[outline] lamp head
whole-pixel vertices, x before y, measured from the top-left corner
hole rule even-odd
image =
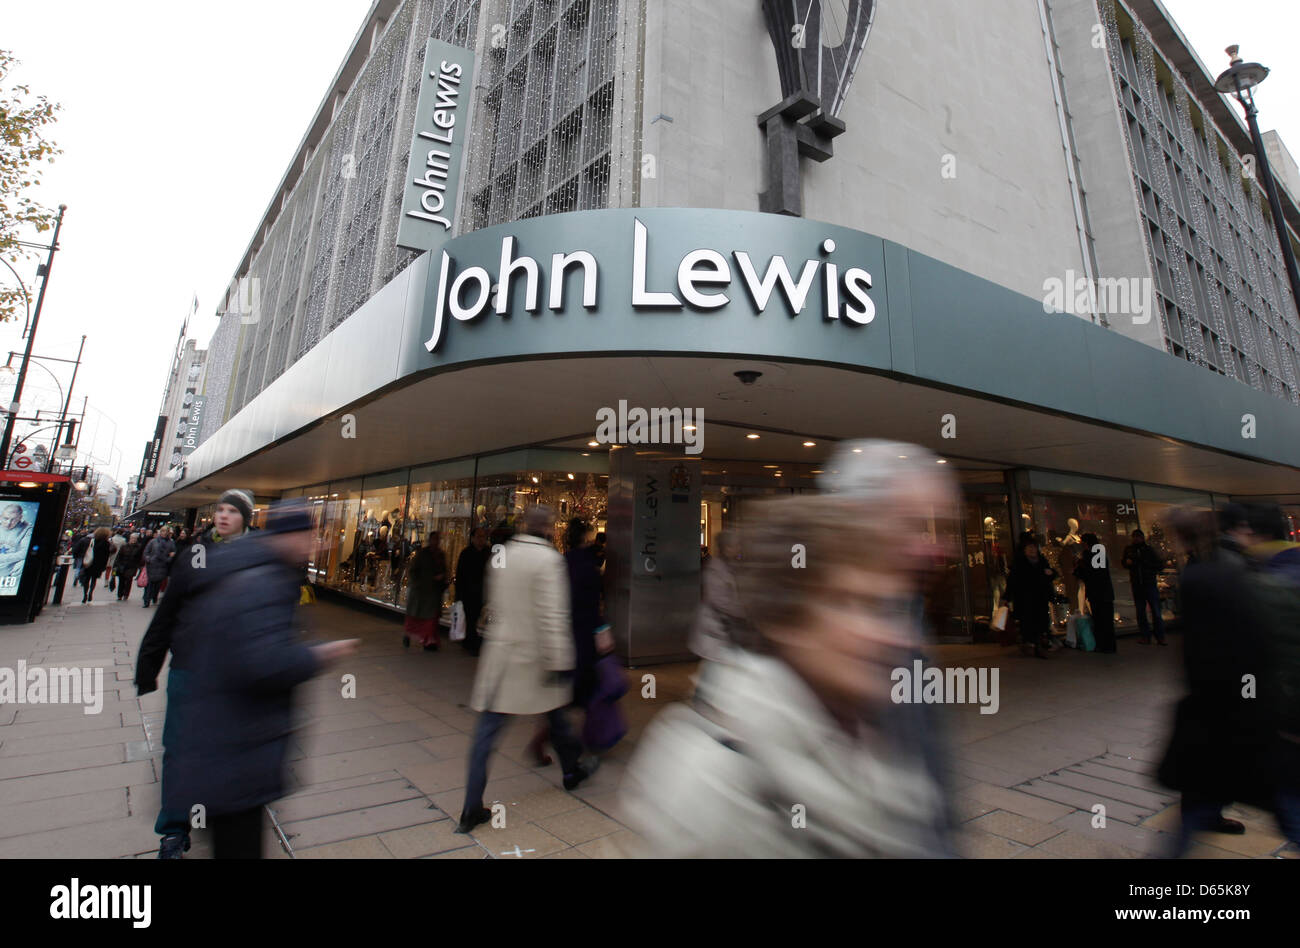
[[[1230,59],[1230,67],[1215,80],[1215,90],[1225,94],[1239,94],[1260,84],[1269,74],[1269,69],[1258,63],[1244,63],[1239,53],[1239,46],[1234,44],[1225,50]]]

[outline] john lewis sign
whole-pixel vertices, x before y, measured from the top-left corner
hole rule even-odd
[[[426,51],[397,239],[398,246],[417,251],[431,250],[443,243],[454,228],[465,148],[470,129],[470,110],[475,58],[472,51],[430,38]]]
[[[530,222],[517,222],[462,237],[436,252],[430,262],[424,321],[429,325],[423,346],[432,354],[440,351],[454,323],[471,325],[492,318],[507,320],[516,315],[608,314],[612,319],[628,313],[664,316],[689,312],[709,315],[714,323],[730,311],[807,319],[859,329],[875,321],[874,274],[883,272],[883,251],[879,239],[829,225],[765,216],[710,212],[713,221],[694,211],[634,210],[546,217],[549,230],[539,230]],[[726,219],[742,220],[751,226],[726,228]],[[665,333],[684,328],[665,323],[657,327]],[[744,351],[743,340],[736,339],[734,351]],[[707,226],[689,227],[696,219]]]

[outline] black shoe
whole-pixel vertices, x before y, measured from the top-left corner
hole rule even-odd
[[[577,765],[573,773],[564,775],[563,780],[563,786],[566,791],[571,791],[575,789],[590,776],[587,770],[580,765]]]
[[[163,838],[160,846],[158,859],[183,859],[183,853],[190,851],[190,840],[188,836],[182,835],[171,835]]]
[[[1245,825],[1239,821],[1220,816],[1218,823],[1213,829],[1214,832],[1233,835],[1243,835],[1246,831]]]
[[[410,639],[408,635],[403,635],[402,640],[402,644],[404,648],[409,648],[410,644]]]
[[[438,651],[440,647],[438,643],[432,643],[423,647],[423,650],[427,652],[434,652]]]
[[[458,824],[454,832],[457,834],[467,834],[473,831],[475,827],[488,822],[491,818],[491,813],[488,809],[481,807],[471,813],[463,813]]]

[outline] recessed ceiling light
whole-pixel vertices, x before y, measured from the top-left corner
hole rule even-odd
[[[599,442],[595,441],[591,441],[586,445],[589,447],[597,447],[599,446]]]
[[[940,459],[936,462],[939,464],[945,464],[949,462],[945,459]]]
[[[768,465],[763,465],[764,469],[770,469],[775,470],[779,469],[779,465],[771,464],[766,464]]]
[[[909,457],[905,455],[899,455],[898,458],[901,459],[906,459]]]
[[[536,476],[531,476],[531,481],[535,484],[539,483],[539,478]]]
[[[778,471],[777,471],[773,473],[775,477],[782,477],[782,472]]]
[[[568,472],[567,477],[570,481],[575,479],[575,475],[573,473],[569,473]]]
[[[854,448],[856,449],[852,449],[853,453],[862,453],[862,449],[860,448]]]
[[[815,446],[815,442],[811,441],[804,441],[803,446],[807,447],[811,447]]]
[[[818,470],[813,470],[812,469],[811,474],[821,474],[825,472],[823,470],[817,469]]]
[[[581,456],[586,457],[590,457],[590,454],[586,452],[582,452]]]
[[[746,435],[747,439],[753,440],[757,440],[760,436],[755,433],[750,433]]]

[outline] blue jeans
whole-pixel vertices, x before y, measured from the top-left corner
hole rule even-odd
[[[176,744],[182,725],[190,688],[189,672],[174,668],[169,669],[167,687],[167,706],[162,739],[164,748],[161,770],[161,791],[165,800],[169,769],[175,756]],[[186,811],[169,811],[164,807],[160,811],[155,823],[155,832],[161,836],[181,835],[188,837],[190,832],[190,814]]]
[[[1134,602],[1137,612],[1137,619],[1139,627],[1139,635],[1142,640],[1149,640],[1151,636],[1151,627],[1146,616],[1147,608],[1150,607],[1153,617],[1155,636],[1158,641],[1164,642],[1164,624],[1161,612],[1159,592],[1157,586],[1153,585],[1143,588],[1133,585],[1132,589]]]
[[[487,765],[500,731],[510,716],[501,712],[483,711],[480,716],[475,732],[469,760],[466,794],[462,815],[472,813],[483,807],[482,797],[487,781]],[[567,776],[575,772],[581,752],[581,744],[573,734],[562,709],[558,708],[546,713],[550,729],[550,740],[559,757],[563,774]]]

